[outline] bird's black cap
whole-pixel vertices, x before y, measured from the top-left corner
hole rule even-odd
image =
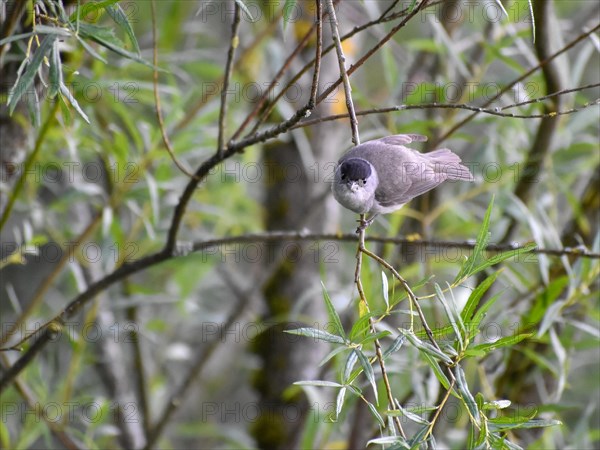
[[[347,179],[352,181],[365,180],[371,175],[371,169],[370,165],[366,160],[359,158],[351,158],[344,161],[341,165],[340,170],[342,179]]]

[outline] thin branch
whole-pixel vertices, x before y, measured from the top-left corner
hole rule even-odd
[[[227,99],[228,86],[232,75],[233,63],[236,50],[239,44],[239,38],[238,33],[240,22],[240,9],[239,4],[235,2],[234,16],[233,20],[230,44],[227,57],[221,94],[221,103],[218,126],[218,147],[217,152],[221,155],[223,154],[225,145],[225,139],[224,135],[225,131],[225,120],[228,106]]]
[[[483,105],[485,107],[490,105],[494,101],[499,98],[516,84],[522,81],[545,65],[573,47],[585,39],[599,29],[600,29],[600,23],[592,29],[582,34],[553,54],[543,60],[526,72],[509,83],[496,95]],[[452,127],[434,142],[432,143],[432,147],[436,147],[442,142],[450,137],[455,132],[467,123],[471,121],[479,112],[475,112]]]
[[[165,127],[164,121],[161,108],[161,103],[159,91],[158,60],[157,35],[156,20],[156,13],[155,0],[151,0],[151,7],[152,29],[153,59],[153,87],[155,103],[155,110],[163,142],[172,160],[181,172],[190,177],[195,177],[192,173],[182,165],[180,161],[176,157]]]
[[[401,105],[379,108],[375,108],[356,112],[356,116],[363,116],[409,110],[436,109],[459,109],[473,111],[477,112],[505,118],[533,119],[546,118],[551,118],[559,116],[572,114],[596,105],[600,105],[600,98],[575,108],[561,111],[538,114],[531,114],[525,115],[510,113],[502,113],[501,109],[511,108],[517,105],[512,105],[502,108],[489,109],[463,104],[455,104],[433,103],[414,105]],[[314,119],[302,121],[291,129],[303,128],[319,123],[344,119],[348,118],[349,114],[338,114]],[[530,101],[526,103],[533,103],[541,100],[543,98]],[[543,96],[545,98],[550,96]]]
[[[333,39],[336,50],[340,74],[340,76],[343,82],[346,104],[350,120],[350,124],[352,132],[352,140],[355,146],[360,144],[360,139],[358,129],[358,123],[351,94],[352,90],[346,69],[345,64],[346,59],[341,44],[339,32],[339,27],[335,11],[333,4],[333,0],[327,0],[328,11],[330,18],[330,25]]]
[[[374,54],[379,50],[402,28],[420,11],[427,6],[429,0],[424,0],[408,14],[404,18],[401,22],[391,29],[389,33],[384,36],[380,41],[368,51],[354,64],[347,70],[347,75],[349,76],[366,62]],[[320,102],[327,98],[337,87],[342,81],[341,77],[334,82],[318,97],[318,102]]]
[[[313,60],[306,63],[305,65],[274,98],[268,107],[263,113],[255,125],[250,134],[256,132],[261,124],[265,121],[278,101],[284,96],[288,89],[292,86],[312,67],[315,62],[314,58]],[[400,17],[406,16],[409,11],[408,7],[397,13],[387,16],[387,13],[394,7],[396,2],[395,2],[378,17],[378,18],[359,26],[354,27],[352,30],[341,37],[342,42],[363,31],[378,24],[390,21]],[[332,44],[323,49],[322,54],[323,56],[327,54],[335,48],[335,44]],[[443,0],[429,4],[428,6],[434,6],[443,3]],[[325,11],[325,16],[328,14]]]
[[[279,81],[289,68],[293,60],[307,45],[315,27],[321,27],[321,16],[320,12],[321,8],[321,4],[317,0],[317,20],[304,35],[293,51],[288,56],[277,73],[269,83],[268,86],[257,102],[253,110],[249,113],[230,139],[230,141],[235,141],[240,135],[254,117],[260,112],[273,89],[277,86]],[[251,132],[251,133],[255,132],[259,125],[260,121],[259,120]],[[320,58],[320,53],[317,53],[318,57]],[[318,37],[318,42],[322,39]],[[320,32],[317,29],[317,34]]]
[[[317,37],[316,48],[316,54],[314,60],[314,68],[309,101],[309,106],[313,109],[316,105],[318,90],[321,63],[323,50],[322,47],[322,33],[323,13],[321,0],[315,0],[316,6]]]
[[[510,109],[516,107],[539,102],[551,98],[570,93],[581,91],[592,88],[599,87],[600,83],[594,83],[574,88],[566,89],[561,90],[544,96],[529,100],[513,104],[499,108],[502,110]],[[598,101],[596,99],[596,104]]]
[[[363,287],[361,278],[362,256],[365,251],[365,234],[366,226],[365,215],[361,213],[359,221],[360,225],[357,230],[358,236],[358,243],[356,255],[355,281],[361,302],[367,314],[370,314],[370,310]],[[375,339],[374,342],[376,354],[376,358],[379,364],[383,379],[388,400],[389,408],[392,410],[396,409],[396,405],[388,377],[382,352],[381,351],[381,345],[378,339]],[[391,416],[395,426],[402,437],[407,438],[398,415]],[[369,319],[369,324],[371,329],[371,333],[376,334],[375,322],[372,316]]]

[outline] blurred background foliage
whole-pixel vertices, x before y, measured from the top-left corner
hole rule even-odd
[[[122,279],[98,293],[1,394],[0,446],[8,448],[363,448],[369,440],[385,435],[366,403],[348,395],[335,421],[335,390],[291,384],[297,380],[339,381],[347,361],[340,355],[319,366],[331,345],[282,331],[305,325],[331,331],[321,281],[347,331],[360,319],[354,277],[356,243],[333,239],[269,242],[251,238],[190,252],[192,242],[278,230],[319,233],[352,233],[356,217],[331,201],[329,184],[335,161],[351,144],[349,123],[344,119],[290,130],[265,143],[252,145],[215,167],[194,192],[177,235],[179,256]],[[298,43],[311,34],[257,114],[264,115],[259,131],[288,118],[308,101],[316,45],[314,1],[212,2],[199,1],[57,2],[49,1],[2,2],[0,121],[2,194],[0,301],[2,347],[30,347],[36,338],[18,342],[59,314],[74,297],[116,269],[163,248],[175,208],[189,179],[174,163],[166,150],[157,120],[153,80],[154,22],[161,112],[176,160],[191,172],[214,154],[218,144],[220,96],[236,4],[241,18],[227,101],[225,143],[243,122]],[[496,198],[489,225],[491,244],[534,243],[543,248],[599,252],[599,121],[598,100],[600,8],[595,1],[531,1],[496,2],[431,2],[350,77],[357,111],[407,104],[417,108],[359,117],[361,141],[396,133],[420,133],[430,138],[423,151],[447,145],[474,169],[475,183],[449,183],[374,224],[367,234],[414,240],[403,245],[367,244],[394,265],[415,289],[433,329],[449,324],[442,303],[435,298],[434,282],[446,288],[471,252],[455,246],[421,246],[420,238],[459,243],[476,239],[492,195]],[[570,255],[520,254],[446,292],[459,312],[484,278],[499,271],[489,296],[499,296],[486,313],[477,344],[528,332],[528,338],[488,353],[472,355],[462,365],[471,393],[482,393],[486,401],[511,400],[506,416],[560,420],[561,426],[503,432],[511,442],[529,448],[597,448],[600,442],[598,259]],[[342,43],[349,68],[399,22],[417,2],[341,1],[335,5],[342,35],[367,22],[375,23]],[[406,344],[386,361],[392,387],[401,404],[428,418],[445,392],[416,347]],[[466,407],[453,397],[433,430],[438,445],[464,449],[470,437]],[[488,107],[497,112],[531,115],[578,109],[571,114],[541,118],[513,118],[482,113],[461,125],[471,111],[417,106],[436,102]],[[380,266],[368,260],[363,269],[363,284],[374,309],[385,309]],[[311,114],[310,119],[347,112],[340,86]],[[596,29],[580,42],[494,99],[498,92],[565,45]],[[334,50],[324,56],[319,93],[339,77]],[[396,333],[408,323],[402,304],[377,326]],[[508,105],[595,83],[594,87],[505,110]],[[3,374],[21,356],[16,350],[0,353]],[[373,364],[379,393],[379,414],[388,410],[377,364]],[[274,97],[308,63],[308,70],[279,101]],[[362,374],[355,379],[370,403],[369,380]],[[332,43],[327,17],[323,22],[324,48]],[[390,282],[390,299],[400,300],[402,289]],[[399,14],[390,20],[377,20],[392,5],[388,15]],[[408,421],[409,434],[416,434],[415,422]]]

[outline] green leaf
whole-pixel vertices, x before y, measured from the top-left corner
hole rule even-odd
[[[399,409],[395,410],[389,410],[385,413],[390,416],[405,416],[410,420],[416,423],[423,425],[429,425],[430,422],[423,418],[421,416],[399,406]]]
[[[285,333],[304,336],[327,342],[339,344],[344,344],[347,342],[341,337],[316,328],[305,327],[291,330],[284,330]]]
[[[431,356],[433,356],[441,360],[445,363],[449,365],[453,363],[452,359],[447,355],[430,344],[426,342],[422,341],[418,338],[411,332],[404,330],[400,330],[407,338],[410,342],[413,345],[420,351]]]
[[[345,386],[344,385],[334,382],[322,380],[301,380],[303,381],[298,381],[293,383],[294,385],[303,386],[329,387],[341,388]]]
[[[101,27],[91,24],[81,23],[79,32],[82,37],[87,38],[112,51],[117,54],[126,58],[142,64],[151,68],[154,68],[153,64],[146,61],[137,55],[122,48],[122,43],[114,34],[112,29],[105,27]]]
[[[76,11],[69,16],[69,22],[74,22],[81,19],[81,18],[85,19],[87,15],[87,17],[97,17],[102,10],[118,2],[120,0],[103,0],[101,1],[86,3],[83,5],[76,9]]]
[[[140,53],[140,49],[137,40],[127,16],[122,9],[117,3],[113,5],[107,6],[106,10],[111,17],[115,22],[118,25],[124,30],[132,44],[139,57]]]
[[[450,383],[448,379],[444,373],[438,361],[429,355],[427,354],[423,354],[425,360],[433,370],[434,374],[438,380],[446,390],[450,389]]]
[[[52,48],[51,53],[49,73],[49,83],[48,98],[54,98],[59,93],[60,87],[63,83],[62,65],[61,66],[60,54],[58,48],[58,41],[55,41]]]
[[[375,402],[378,403],[378,395],[375,377],[373,368],[370,363],[368,359],[361,350],[355,349],[354,351],[358,357],[364,372],[367,378],[373,389],[375,398]]]
[[[538,247],[536,243],[528,243],[522,247],[517,249],[499,253],[493,256],[478,264],[472,271],[470,275],[475,274],[491,266],[495,265],[519,255],[530,252]]]
[[[453,284],[458,284],[474,273],[473,271],[481,258],[489,240],[489,227],[491,218],[491,214],[494,202],[494,196],[492,196],[484,217],[482,225],[477,238],[475,247],[474,247],[472,255],[465,261],[455,279]]]
[[[373,334],[370,334],[363,338],[358,344],[362,346],[375,340],[384,338],[390,335],[392,333],[388,330],[384,330]]]
[[[388,349],[384,351],[383,355],[382,355],[384,360],[392,354],[399,350],[404,342],[405,342],[406,338],[404,335],[399,335],[394,341]]]
[[[490,343],[480,344],[472,347],[473,350],[480,351],[484,351],[486,354],[497,349],[502,347],[511,346],[523,340],[531,337],[534,333],[523,333],[517,335],[509,336],[501,338],[494,342]]]
[[[344,367],[343,379],[341,380],[345,383],[348,382],[352,374],[355,365],[358,360],[358,356],[356,352],[352,351],[353,352],[350,352],[346,360]]]
[[[90,45],[83,39],[78,35],[76,37],[77,39],[84,48],[91,56],[100,61],[106,64],[107,64],[107,60],[103,57]]]
[[[377,420],[383,429],[384,428],[386,427],[385,423],[383,419],[376,409],[374,405],[370,402],[367,402],[367,404],[370,410],[373,415]]]
[[[465,306],[461,314],[462,320],[465,322],[469,322],[479,304],[479,302],[483,296],[495,281],[498,276],[500,272],[495,272],[491,274],[475,288],[469,297]]]
[[[340,319],[333,305],[323,282],[321,280],[322,291],[330,321],[333,323],[335,331],[338,335],[344,337],[346,336]]]
[[[439,299],[443,306],[446,314],[450,322],[450,324],[459,342],[460,350],[464,348],[463,332],[458,326],[456,318],[460,317],[456,313],[455,308],[452,308],[448,303],[438,283],[435,283],[434,286],[437,298]]]
[[[349,336],[350,341],[356,341],[359,337],[361,338],[368,334],[370,330],[370,319],[378,314],[372,311],[368,313],[366,313],[357,320],[353,325],[350,331]]]
[[[457,382],[457,387],[463,401],[469,412],[471,417],[475,422],[478,426],[480,423],[479,410],[475,399],[469,389],[467,384],[465,375],[463,370],[458,364],[455,369],[456,380]]]
[[[386,305],[386,307],[389,311],[389,287],[387,278],[384,272],[383,271],[381,272],[382,278],[382,290],[384,301]]]
[[[521,417],[513,418],[500,417],[500,418],[489,419],[488,423],[490,431],[504,431],[518,429],[525,429],[538,428],[562,425],[562,421],[551,419],[530,419]]]
[[[350,350],[350,348],[348,347],[342,346],[338,346],[333,349],[329,354],[327,354],[319,364],[319,368],[325,365],[329,360],[338,354],[345,351]]]
[[[54,42],[57,38],[56,35],[47,35],[44,39],[31,58],[22,76],[21,77],[20,72],[24,66],[22,64],[19,70],[17,79],[8,96],[7,105],[9,109],[11,116],[18,102],[31,86],[44,59],[52,49]]]
[[[468,322],[470,336],[477,334],[477,330],[481,322],[485,317],[488,311],[500,297],[503,292],[498,292],[486,301],[484,305],[479,308],[470,322]]]
[[[88,124],[90,124],[90,121],[88,117],[79,105],[77,101],[73,96],[65,84],[61,83],[59,87],[61,95],[66,98],[73,107]]]
[[[346,390],[348,390],[344,387],[342,387],[338,393],[336,397],[336,419],[338,418],[341,413],[345,396]]]

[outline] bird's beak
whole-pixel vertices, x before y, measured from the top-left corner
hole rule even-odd
[[[359,190],[359,186],[358,183],[354,182],[353,181],[350,185],[350,190],[353,192],[355,192]]]

